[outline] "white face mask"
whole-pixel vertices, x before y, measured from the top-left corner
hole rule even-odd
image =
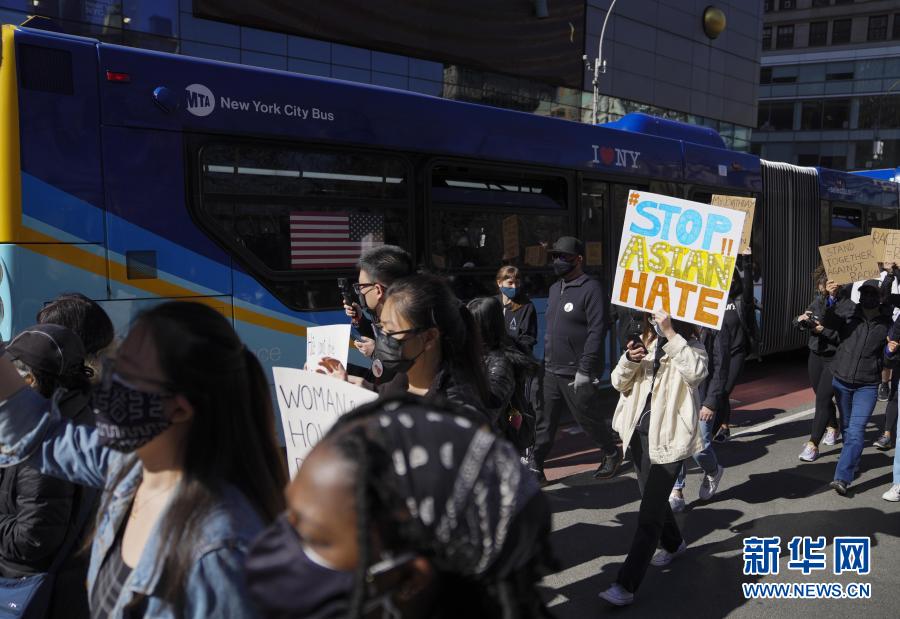
[[[658,323],[651,319],[650,323],[654,330],[657,336],[660,338],[664,337],[663,331],[662,330]]]

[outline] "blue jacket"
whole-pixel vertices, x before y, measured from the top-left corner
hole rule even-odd
[[[91,594],[100,568],[126,518],[142,476],[142,464],[133,456],[120,453],[101,446],[94,428],[70,424],[60,416],[55,402],[49,402],[30,388],[24,388],[0,404],[0,466],[8,466],[27,461],[43,473],[102,490],[101,505],[107,505],[106,510],[98,515],[97,527],[92,546],[87,585]],[[126,606],[143,601],[145,616],[159,618],[241,618],[258,616],[248,598],[242,570],[244,557],[251,541],[263,528],[264,522],[243,495],[234,487],[225,487],[220,505],[211,512],[198,530],[202,532],[195,542],[193,552],[193,566],[184,585],[185,596],[183,608],[175,608],[159,596],[157,589],[160,582],[160,543],[158,525],[151,534],[138,562],[128,579],[111,618],[127,617]],[[125,475],[115,487],[107,487],[107,481],[116,479]]]

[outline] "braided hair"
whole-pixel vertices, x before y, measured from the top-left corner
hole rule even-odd
[[[418,499],[395,473],[398,444],[396,433],[392,438],[385,426],[393,423],[394,430],[405,431],[396,420],[415,418],[417,424],[436,417],[434,404],[410,394],[399,394],[359,408],[341,418],[325,438],[355,469],[355,493],[359,555],[348,617],[362,617],[369,587],[368,568],[374,561],[371,539],[372,532],[376,530],[383,547],[395,553],[412,552],[429,560],[441,582],[435,609],[438,617],[479,616],[497,616],[506,619],[527,619],[551,616],[536,590],[536,583],[556,566],[549,549],[550,512],[546,500],[539,490],[518,495],[528,497],[517,505],[519,510],[508,523],[508,533],[489,560],[490,566],[481,571],[475,571],[476,557],[460,548],[460,540],[467,532],[455,532],[449,542],[443,542],[425,518],[417,518],[415,512]],[[483,418],[463,408],[446,408],[439,413],[454,421],[449,426],[471,427],[470,433],[473,437],[486,435],[479,427]],[[454,486],[457,469],[448,469],[445,462],[435,468],[442,472],[439,484]],[[513,448],[492,437],[500,451],[511,450],[516,466],[521,466]],[[522,487],[535,483],[525,470]],[[441,441],[447,437],[437,432],[434,440]]]

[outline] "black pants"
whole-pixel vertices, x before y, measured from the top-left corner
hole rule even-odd
[[[575,393],[574,388],[569,386],[575,377],[558,375],[545,371],[543,379],[543,408],[537,412],[535,449],[534,453],[535,465],[539,470],[543,470],[545,459],[553,445],[560,417],[564,409],[568,408],[575,420],[594,442],[600,446],[605,454],[615,453],[616,445],[612,429],[612,411],[602,411],[600,403],[600,392],[590,385],[579,394]]]
[[[678,472],[682,465],[682,461],[666,464],[650,464],[648,450],[648,436],[634,431],[630,444],[633,460],[636,468],[641,497],[637,528],[627,557],[617,576],[617,582],[630,592],[635,592],[642,581],[651,559],[659,546],[670,552],[675,552],[681,544],[683,539],[668,502],[668,498],[676,479]]]
[[[817,447],[821,441],[827,427],[838,428],[834,401],[833,377],[830,368],[833,357],[826,357],[810,352],[808,360],[808,372],[811,385],[815,393],[815,411],[810,439]]]
[[[900,369],[894,369],[890,383],[891,389],[889,400],[886,407],[885,416],[885,420],[883,432],[890,432],[892,439],[896,438],[896,434],[898,417],[898,384],[900,384]]]
[[[730,357],[728,372],[728,376],[725,385],[725,390],[722,396],[720,407],[716,412],[715,422],[713,427],[716,429],[722,426],[730,424],[731,415],[730,396],[742,371],[746,357],[746,352],[741,352]]]

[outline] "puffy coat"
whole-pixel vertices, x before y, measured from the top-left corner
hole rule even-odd
[[[525,394],[526,382],[540,368],[536,360],[516,347],[509,346],[499,349],[494,349],[487,352],[484,357],[491,399],[487,410],[493,421],[493,426],[501,431],[505,429],[506,415],[511,405],[523,413],[527,413],[528,399]]]
[[[697,388],[707,376],[708,360],[706,351],[701,343],[694,339],[689,342],[678,334],[663,346],[664,353],[654,383],[653,378],[653,365],[658,339],[647,345],[648,355],[640,362],[631,362],[624,353],[611,374],[612,385],[621,394],[613,418],[613,428],[619,433],[625,447],[629,445],[652,385],[651,412],[648,437],[650,462],[657,464],[677,462],[692,456],[704,448],[698,422],[699,402]]]

